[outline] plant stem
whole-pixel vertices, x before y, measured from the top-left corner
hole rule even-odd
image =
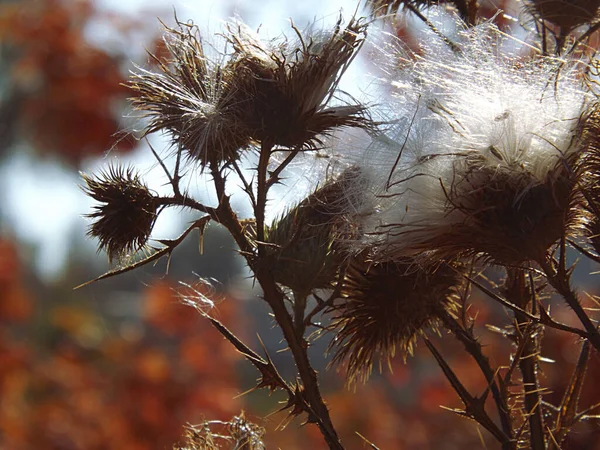
[[[472,334],[466,330],[446,311],[441,311],[440,317],[446,326],[464,346],[466,351],[472,356],[480,368],[489,386],[496,404],[503,432],[512,439],[513,433],[507,401],[500,390],[496,381],[496,374],[492,369],[489,360],[482,350],[482,346]],[[502,444],[503,450],[507,450],[513,448],[511,441]]]
[[[588,334],[588,338],[596,350],[600,351],[600,334],[597,328],[593,323],[581,305],[577,294],[570,284],[568,276],[565,271],[561,269],[557,270],[547,261],[537,261],[544,272],[548,281],[553,288],[562,296],[569,306],[575,313],[584,327]]]
[[[545,450],[545,443],[544,426],[541,408],[541,398],[538,377],[538,366],[537,359],[539,352],[540,344],[535,335],[537,327],[533,327],[533,331],[524,333],[530,323],[530,318],[515,310],[515,314],[518,342],[524,346],[522,355],[519,361],[519,368],[522,375],[526,413],[528,417],[530,434],[531,450]],[[509,300],[524,310],[529,303],[534,304],[533,299],[527,289],[525,281],[525,274],[522,269],[508,268],[505,289],[506,295]]]
[[[219,222],[225,226],[235,240],[263,291],[264,298],[271,308],[277,322],[281,329],[294,358],[304,389],[303,394],[310,409],[308,420],[317,424],[329,448],[333,450],[344,450],[330,417],[328,409],[320,393],[316,373],[312,367],[308,355],[308,344],[302,336],[297,335],[293,320],[285,306],[284,295],[276,283],[269,268],[261,257],[262,252],[260,243],[257,256],[253,247],[244,234],[240,223],[231,207],[229,199],[225,194],[225,180],[218,169],[212,167],[212,173],[216,191],[219,198],[219,205],[216,212]],[[259,165],[257,197],[257,209],[255,213],[257,221],[257,237],[262,229],[264,237],[264,209],[267,197],[266,176],[268,158],[263,158],[263,151]],[[259,217],[262,225],[259,225]]]

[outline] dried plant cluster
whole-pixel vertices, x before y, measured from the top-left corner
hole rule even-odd
[[[352,18],[345,26],[340,18],[331,31],[303,32],[292,26],[292,38],[265,41],[238,21],[225,26],[222,52],[209,51],[193,23],[165,28],[166,57],[151,55],[154,69],[137,68],[131,79],[132,105],[146,118],[144,133],[165,132],[171,139],[174,163],[172,169],[155,153],[174,192],[162,198],[150,192],[133,169],[113,167],[96,177],[84,176],[86,193],[99,202],[89,232],[113,260],[147,249],[142,258],[99,277],[106,278],[168,256],[196,228],[202,234],[209,221],[223,226],[233,236],[282,332],[298,370],[297,380],[285,381],[268,355],[258,355],[203,307],[197,310],[257,368],[261,375],[257,387],[286,392],[289,417],[305,414],[306,421],[317,425],[330,449],[344,449],[330,416],[307,350],[316,335],[331,336],[332,364],[347,368],[349,384],[368,380],[374,365],[381,370],[398,354],[406,360],[421,339],[465,406],[456,412],[479,423],[502,448],[558,449],[577,423],[594,417],[578,403],[590,354],[600,349],[600,331],[571,279],[573,268],[567,265],[567,247],[600,263],[600,110],[594,79],[595,63],[585,45],[597,27],[599,6],[592,2],[570,2],[579,13],[562,13],[563,2],[528,2],[524,13],[538,28],[521,48],[490,22],[480,23],[478,2],[372,1],[374,16],[386,19],[405,11],[423,19],[429,30],[418,52],[403,50],[395,41],[379,48],[388,64],[381,84],[386,100],[368,109],[362,104],[341,102],[338,90],[339,79],[366,40],[367,20]],[[544,401],[545,386],[539,370],[545,328],[553,328],[582,341],[580,356],[562,404],[552,405]],[[301,156],[320,155],[335,146],[328,168],[308,175],[316,180],[311,191],[272,222],[266,223],[275,185],[286,181],[290,166]],[[487,324],[512,342],[512,352],[494,366],[480,342],[472,291],[476,290],[503,306],[509,316]],[[189,428],[187,448],[217,449],[219,438],[232,448],[263,449],[262,432],[239,418],[231,422],[225,435],[214,434],[211,423]],[[488,385],[484,393],[470,394],[435,344],[436,335],[455,336],[479,368]],[[187,207],[200,215],[177,239],[156,241],[162,246],[148,246],[156,216],[166,207]],[[202,204],[182,188],[181,179],[198,171],[210,173],[218,202],[214,205]],[[424,14],[433,4],[461,17],[454,36],[444,36]],[[558,322],[549,312],[553,294],[563,300],[580,326]],[[363,129],[365,138],[338,148],[333,133],[348,127]],[[241,219],[231,207],[231,195],[246,197],[253,216]],[[239,177],[243,190],[232,194],[227,187],[232,174]],[[503,282],[495,285],[482,274],[493,269]],[[252,169],[252,178],[245,177],[243,162]],[[258,158],[243,158],[250,151]]]
[[[186,427],[185,442],[183,446],[175,446],[172,450],[215,450],[223,448],[223,442],[229,448],[237,450],[264,450],[265,448],[263,441],[264,429],[253,423],[247,421],[243,413],[228,422],[214,421],[204,421],[201,425],[189,426]]]

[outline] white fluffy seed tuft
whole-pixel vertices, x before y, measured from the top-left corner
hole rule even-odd
[[[375,248],[381,260],[414,255],[429,250],[438,250],[429,244],[443,242],[444,236],[469,220],[474,210],[467,212],[462,200],[467,195],[470,201],[474,194],[497,176],[514,182],[521,188],[510,200],[517,205],[530,189],[553,182],[552,178],[564,177],[564,172],[556,169],[568,165],[578,151],[578,125],[593,97],[578,74],[577,65],[536,55],[525,58],[506,54],[502,49],[510,45],[507,38],[493,25],[485,24],[458,34],[461,54],[455,54],[442,42],[432,41],[417,55],[389,55],[400,67],[387,83],[391,96],[383,114],[389,126],[386,132],[374,139],[365,151],[345,155],[350,164],[359,166],[365,179],[359,188],[365,197],[360,225],[365,237],[357,245],[359,250],[367,246]],[[466,249],[471,253],[479,253],[477,248]]]

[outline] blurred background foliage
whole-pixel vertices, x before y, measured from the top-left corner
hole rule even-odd
[[[258,375],[215,330],[181,299],[207,295],[216,303],[215,316],[259,350],[258,334],[284,377],[291,380],[296,372],[251,281],[235,256],[233,243],[215,227],[204,238],[202,255],[193,236],[174,255],[166,271],[166,262],[74,291],[73,287],[98,275],[108,267],[104,255],[94,255],[93,245],[84,243],[84,218],[66,230],[57,230],[55,218],[70,213],[71,197],[61,197],[60,183],[77,184],[77,171],[114,155],[135,155],[137,142],[125,133],[132,125],[122,118],[127,113],[126,90],[122,85],[133,60],[139,64],[148,64],[142,48],[154,49],[161,44],[156,16],[173,17],[170,3],[138,5],[134,13],[123,14],[98,6],[91,0],[24,0],[0,2],[0,186],[4,186],[0,201],[0,450],[33,450],[110,449],[149,450],[168,449],[181,438],[183,425],[209,419],[227,420],[244,410],[248,419],[267,429],[266,448],[297,449],[326,448],[317,428],[287,419],[285,413],[272,413],[281,407],[279,396],[260,392],[243,393],[253,386]],[[325,336],[313,344],[313,362],[321,373],[325,396],[347,449],[369,448],[355,432],[359,432],[382,449],[446,449],[479,448],[487,438],[475,425],[438,406],[459,407],[461,403],[422,344],[413,359],[393,361],[392,368],[351,392],[344,387],[344,374],[327,369],[322,355],[327,343]],[[467,388],[481,392],[486,384],[458,343],[434,337]],[[38,226],[39,241],[50,242],[67,233],[58,245],[66,257],[50,252],[41,265],[56,265],[49,271],[39,270],[40,253],[23,232],[11,205],[20,204]],[[547,331],[549,357],[562,367],[572,367],[577,354],[573,336]],[[598,426],[593,424],[572,434],[567,448],[580,449],[600,448]],[[486,329],[481,330],[487,353],[494,362],[503,364],[509,342]],[[499,308],[479,298],[479,323],[503,325],[508,316]],[[53,207],[36,213],[40,200],[24,186],[33,175],[40,178]],[[548,396],[558,403],[571,372],[547,369],[548,384],[560,387]],[[406,43],[416,42],[408,25],[400,23],[396,31]],[[600,384],[588,382],[583,398],[600,398]],[[588,380],[600,377],[600,363],[594,354]],[[220,281],[208,292],[198,277],[211,277]],[[223,1],[225,15],[233,15],[235,4]],[[252,11],[252,1],[239,5],[242,11]],[[79,204],[79,215],[90,211],[85,202]],[[52,179],[44,180],[46,171],[56,173]],[[180,223],[190,218],[181,212]],[[571,317],[558,318],[570,323]],[[14,163],[25,158],[27,164]]]

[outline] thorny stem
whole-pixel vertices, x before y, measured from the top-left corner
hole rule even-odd
[[[271,155],[272,145],[262,141],[258,167],[256,205],[254,213],[255,213],[257,228],[257,239],[260,243],[265,241],[265,228],[265,215],[267,200],[268,188],[267,181],[268,165]],[[264,247],[259,244],[258,251],[259,258],[264,255]]]
[[[317,377],[308,357],[308,345],[305,339],[297,335],[293,320],[285,306],[284,295],[276,283],[268,267],[260,257],[262,247],[258,247],[258,259],[251,244],[245,236],[241,225],[230,205],[229,199],[225,194],[225,181],[218,168],[212,166],[211,171],[219,200],[219,205],[216,212],[219,221],[230,233],[238,245],[255,277],[262,289],[265,301],[269,304],[291,351],[304,387],[303,395],[310,408],[308,421],[317,424],[329,448],[333,450],[344,450],[330,417],[328,409],[320,393]],[[258,178],[257,201],[258,207],[256,212],[257,226],[257,237],[261,230],[264,237],[264,208],[267,196],[265,183],[268,158],[263,158],[263,153],[269,153],[262,151],[260,160]],[[259,225],[259,216],[262,223]]]
[[[587,339],[590,333],[554,320],[549,315],[543,308],[540,308],[540,315],[539,317],[523,309],[500,296],[471,277],[465,276],[467,280],[485,294],[502,305],[511,310],[519,313],[536,323],[539,323],[548,327],[578,335]]]
[[[308,293],[293,291],[293,302],[294,322],[298,338],[302,339],[304,335],[306,325],[305,324],[305,316]]]
[[[512,438],[513,434],[508,405],[506,400],[499,388],[496,379],[496,374],[490,364],[489,360],[482,350],[482,346],[472,334],[461,326],[458,321],[445,311],[441,311],[439,315],[444,324],[455,336],[463,345],[465,349],[474,359],[480,368],[488,384],[497,407],[500,420],[503,431],[506,435]],[[508,450],[514,448],[513,443],[508,441],[502,444],[503,450]]]
[[[562,296],[569,306],[575,313],[589,335],[587,337],[595,348],[600,352],[600,334],[597,328],[593,323],[581,305],[576,291],[571,287],[568,274],[564,265],[562,256],[557,270],[551,262],[547,260],[537,262],[544,272],[548,281],[553,288]]]
[[[185,207],[201,212],[208,214],[214,220],[218,221],[216,213],[216,209],[211,207],[206,206],[198,202],[192,198],[180,194],[176,194],[172,197],[158,197],[157,199],[159,206],[180,206]]]
[[[541,398],[538,377],[538,366],[537,359],[539,352],[539,338],[535,338],[539,327],[529,328],[530,319],[520,312],[515,311],[517,338],[519,343],[523,342],[523,351],[518,363],[522,376],[526,411],[529,423],[531,450],[545,450],[544,426],[541,408]],[[525,274],[522,269],[508,268],[507,273],[507,278],[505,286],[506,295],[509,300],[524,310],[528,304],[535,304],[534,299],[527,290],[525,280]]]

